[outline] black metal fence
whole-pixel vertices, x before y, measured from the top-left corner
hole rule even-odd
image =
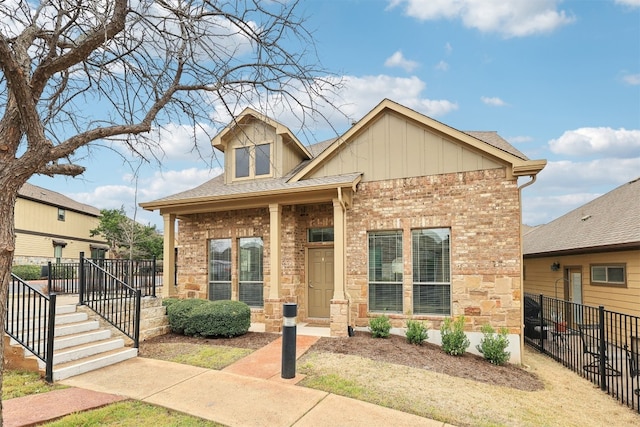
[[[525,342],[531,346],[553,358],[557,361],[595,384],[622,403],[640,412],[640,357],[639,353],[640,331],[640,317],[605,310],[603,306],[597,307],[578,304],[541,295],[525,294]]]
[[[93,259],[92,262],[107,272],[112,276],[123,282],[133,288],[141,290],[142,296],[156,296],[156,289],[158,285],[158,278],[157,263],[155,258],[148,260],[101,259]],[[47,272],[48,288],[50,293],[69,294],[79,293],[80,269],[80,263],[55,263],[49,262]]]
[[[124,334],[133,340],[134,348],[139,348],[141,300],[142,294],[141,289],[135,289],[92,260],[84,258],[84,254],[80,253],[79,282],[79,303],[87,306]]]
[[[15,275],[11,274],[6,307],[5,330],[8,335],[45,363],[45,380],[52,383],[53,375],[54,330],[56,307],[56,294],[47,295],[36,289]]]

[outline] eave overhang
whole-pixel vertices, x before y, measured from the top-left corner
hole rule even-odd
[[[230,194],[198,197],[174,200],[162,200],[151,202],[139,203],[142,208],[150,211],[159,210],[161,214],[169,214],[184,215],[207,212],[216,212],[266,207],[275,203],[283,205],[309,204],[313,203],[328,202],[338,197],[338,188],[343,195],[348,196],[354,193],[357,185],[361,180],[362,176],[358,174],[355,178],[343,181],[313,185],[301,185],[262,191],[252,191]],[[350,201],[350,196],[344,198]]]

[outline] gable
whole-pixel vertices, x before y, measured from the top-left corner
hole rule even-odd
[[[250,109],[246,109],[243,113],[212,139],[213,147],[225,153],[224,182],[228,184],[250,180],[270,178],[280,178],[288,173],[303,161],[310,158],[310,154],[307,150],[286,127],[279,123]],[[236,162],[238,154],[247,157],[245,166],[250,170],[248,174],[237,174],[238,163]],[[260,174],[255,169],[260,157],[268,166],[268,171],[264,171],[265,164]]]
[[[363,181],[373,181],[488,169],[505,168],[507,163],[438,131],[391,110],[386,110],[344,143],[306,177],[315,178],[357,172],[363,172]]]

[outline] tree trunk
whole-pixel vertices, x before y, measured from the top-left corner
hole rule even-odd
[[[12,265],[15,248],[15,240],[14,209],[17,198],[17,194],[23,183],[18,180],[13,176],[0,176],[0,212],[0,316],[3,326],[2,340],[0,340],[0,355],[4,355],[4,332],[6,313],[8,290],[10,282]],[[0,397],[2,394],[2,387],[4,363],[4,357],[0,357]],[[0,426],[3,426],[2,411],[2,404],[0,398]]]

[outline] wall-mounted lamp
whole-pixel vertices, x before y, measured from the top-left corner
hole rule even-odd
[[[551,265],[550,267],[551,271],[559,271],[560,269],[560,263],[556,262],[552,264]]]

